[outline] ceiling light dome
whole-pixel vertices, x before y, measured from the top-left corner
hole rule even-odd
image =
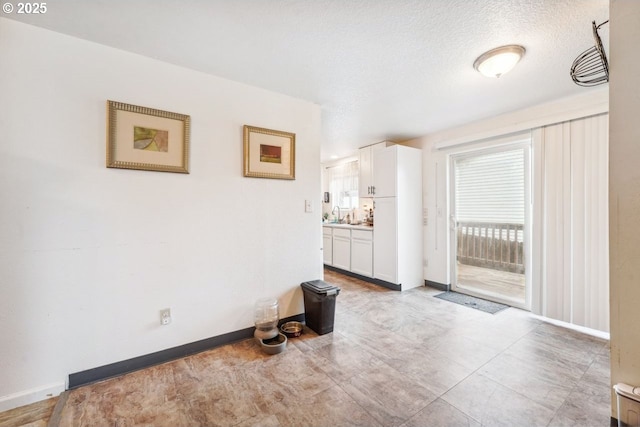
[[[520,60],[525,53],[525,48],[519,45],[508,45],[493,49],[484,53],[477,58],[474,63],[474,68],[482,74],[488,77],[493,77],[498,78],[512,69]]]

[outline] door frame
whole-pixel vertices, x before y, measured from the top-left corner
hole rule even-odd
[[[456,184],[455,177],[455,160],[462,158],[488,154],[520,148],[524,149],[524,173],[525,223],[523,229],[523,246],[525,273],[525,302],[521,303],[510,299],[490,296],[491,300],[514,307],[530,311],[532,306],[532,261],[531,256],[532,252],[532,195],[533,191],[532,184],[532,153],[533,137],[529,131],[524,135],[517,135],[512,138],[502,139],[475,147],[467,146],[458,150],[452,150],[448,153],[449,185],[448,199],[449,211],[449,233],[450,247],[449,251],[451,286],[452,291],[486,299],[490,298],[485,294],[457,286],[457,245],[455,193]]]

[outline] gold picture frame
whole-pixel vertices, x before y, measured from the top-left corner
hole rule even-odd
[[[108,122],[106,167],[111,168],[118,168],[181,173],[189,173],[190,116],[186,115],[123,103],[107,100]]]
[[[274,130],[246,125],[243,126],[244,153],[244,177],[252,177],[295,180],[295,133]]]

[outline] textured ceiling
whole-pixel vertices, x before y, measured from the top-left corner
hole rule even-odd
[[[0,15],[160,60],[311,101],[320,105],[323,112],[322,159],[351,154],[355,148],[385,139],[404,140],[517,109],[590,90],[574,85],[569,76],[569,67],[577,55],[594,44],[590,21],[602,22],[608,19],[608,0],[182,0],[56,0],[49,3],[45,15]],[[499,79],[489,79],[476,72],[472,65],[477,56],[490,49],[504,44],[522,44],[528,53],[513,71]],[[609,28],[605,24],[601,34],[607,50]]]

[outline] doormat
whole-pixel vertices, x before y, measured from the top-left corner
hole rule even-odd
[[[450,291],[435,295],[435,297],[448,301],[489,313],[494,314],[509,307],[510,306],[498,303],[455,292]]]

